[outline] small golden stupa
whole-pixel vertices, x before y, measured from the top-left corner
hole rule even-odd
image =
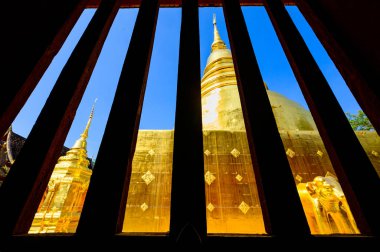
[[[88,134],[94,112],[94,106],[93,106],[86,126],[80,137],[65,155],[60,157],[54,169],[46,190],[41,201],[28,234],[41,233],[75,233],[83,206],[92,173],[92,170],[89,168],[90,162],[87,155],[87,142]]]

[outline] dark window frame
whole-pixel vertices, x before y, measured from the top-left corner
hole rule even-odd
[[[349,126],[347,120],[343,120],[342,112],[324,78],[280,0],[245,1],[231,0],[197,1],[189,0],[177,1],[153,0],[133,1],[111,0],[67,1],[66,7],[59,10],[45,0],[36,0],[30,11],[45,14],[44,6],[50,12],[59,12],[53,25],[35,31],[43,38],[45,50],[33,51],[35,44],[28,44],[29,51],[22,51],[20,56],[35,58],[21,69],[11,69],[9,74],[23,72],[16,85],[6,85],[4,92],[10,96],[0,104],[0,135],[5,132],[24,104],[54,56],[52,52],[57,52],[81,13],[87,7],[99,7],[57,82],[26,143],[9,175],[0,190],[0,200],[7,204],[0,209],[0,215],[5,217],[0,228],[0,241],[10,248],[33,246],[65,241],[65,246],[84,246],[93,241],[93,237],[99,237],[99,242],[134,243],[148,242],[154,244],[201,243],[209,247],[238,242],[242,244],[260,244],[271,246],[284,239],[308,241],[312,244],[345,241],[346,245],[377,241],[380,230],[379,209],[367,195],[369,188],[375,193],[380,191],[377,175]],[[199,54],[189,53],[188,48],[199,48],[198,21],[198,10],[199,6],[223,6],[236,70],[249,143],[255,165],[255,173],[257,178],[266,226],[270,235],[264,236],[235,236],[223,237],[207,235],[206,228],[203,173],[202,135],[200,102],[191,105],[192,100],[200,101],[200,91]],[[359,236],[311,236],[308,232],[307,225],[290,170],[265,92],[264,85],[251,86],[246,84],[251,80],[262,83],[262,81],[239,5],[264,5],[270,17],[316,121],[320,133],[345,190],[354,215],[363,234]],[[168,236],[121,234],[122,220],[126,202],[133,155],[140,117],[138,113],[141,109],[145,88],[159,7],[182,7],[182,18],[178,86],[177,111],[192,112],[194,123],[189,127],[183,114],[176,113],[176,128],[173,164],[173,191],[181,194],[172,194],[171,231]],[[126,59],[112,109],[100,150],[101,157],[97,161],[77,233],[73,235],[27,235],[33,216],[47,184],[94,66],[114,17],[120,7],[141,7]],[[288,1],[284,4],[297,4],[322,42],[333,59],[357,99],[379,132],[378,124],[380,97],[373,81],[357,68],[349,79],[344,69],[351,69],[356,59],[345,54],[347,46],[334,39],[334,32],[330,23],[321,17],[321,7],[304,0]],[[116,115],[122,113],[127,104],[131,107],[127,114],[128,122],[124,137],[129,155],[124,160],[114,161],[117,167],[111,175],[104,172],[109,160],[105,157],[115,150],[107,148],[113,128],[119,123]],[[180,164],[189,145],[195,150],[189,166],[198,168],[189,179],[196,191],[189,190],[187,183],[178,183],[182,176]],[[259,133],[262,129],[251,122],[259,120],[264,122],[262,126],[275,143],[274,151],[279,158],[273,161],[272,156],[267,154]],[[273,186],[273,179],[270,175],[274,166],[283,167],[283,176],[279,182],[290,189],[278,194]],[[106,209],[96,197],[105,190],[109,193],[118,193],[108,202],[107,219],[101,212]],[[284,201],[284,196],[296,203],[284,212],[277,211]],[[259,114],[252,102],[256,99],[266,106],[265,113]],[[120,95],[128,90],[122,84],[126,79],[136,84],[129,87],[130,96]],[[189,211],[188,203],[181,200],[184,194],[199,211]],[[73,76],[77,76],[70,89],[61,87]],[[13,40],[21,40],[23,34],[9,30]],[[363,92],[371,96],[372,104],[363,102]],[[313,88],[311,79],[316,80],[321,90]],[[7,9],[15,9],[18,4],[6,3]],[[185,135],[189,130],[196,136],[190,139]],[[137,62],[134,67],[127,68],[127,62]],[[23,170],[26,165],[30,169],[28,177]],[[10,49],[16,50],[19,44],[9,45]],[[359,176],[355,169],[358,165],[362,168]],[[326,41],[333,41],[333,46],[326,46]],[[327,94],[328,98],[321,101],[320,97]],[[333,110],[328,112],[323,108],[327,106]],[[15,57],[8,53],[5,59]],[[41,62],[45,62],[41,67],[35,68]],[[185,66],[192,61],[192,67]],[[135,79],[131,73],[138,73]],[[192,32],[198,36],[189,36]],[[110,179],[105,181],[103,176]],[[50,128],[46,135],[46,128]]]

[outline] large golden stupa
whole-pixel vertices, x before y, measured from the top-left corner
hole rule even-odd
[[[266,234],[248,145],[231,52],[220,37],[214,17],[214,40],[201,83],[204,157],[204,175],[206,190],[207,232],[217,234]],[[310,112],[297,103],[267,88],[267,93],[294,177],[310,228],[312,234],[329,234],[333,233],[352,234],[359,233],[352,215]],[[124,232],[169,232],[172,158],[173,146],[173,130],[139,130],[135,154],[132,166],[132,174],[123,229]],[[368,131],[364,132],[356,132],[359,138],[376,169],[380,170],[380,162],[375,154],[380,151],[380,139],[375,132]]]
[[[219,34],[214,16],[214,40],[201,83],[204,157],[204,176],[206,192],[207,232],[213,234],[266,234],[247,140],[231,52],[227,48]],[[350,234],[360,233],[352,215],[310,112],[297,103],[267,88],[267,92],[277,124],[299,193],[312,234],[329,234],[333,233]],[[174,130],[139,130],[136,148],[132,165],[132,173],[123,228],[123,232],[165,233],[169,232],[170,214],[171,180]],[[86,147],[89,128],[93,115],[93,111],[82,135],[68,152],[59,158],[29,232],[31,233],[75,232],[83,205],[92,172],[89,168]],[[355,132],[376,169],[380,175],[380,139],[374,130]],[[0,155],[7,163],[12,163],[13,158],[8,135],[1,146],[6,154]],[[3,174],[10,166],[5,166]]]

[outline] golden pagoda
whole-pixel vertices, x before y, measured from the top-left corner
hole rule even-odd
[[[94,113],[94,106],[93,106],[86,126],[80,137],[65,155],[60,157],[54,169],[46,190],[41,201],[29,231],[29,234],[40,233],[75,233],[83,206],[92,173],[92,170],[89,168],[90,162],[87,155],[87,143],[88,133]]]
[[[214,30],[214,40],[201,83],[205,181],[206,193],[207,232],[217,234],[266,234],[251,160],[231,52],[220,37],[214,16],[213,22]],[[267,88],[267,92],[288,159],[292,169],[311,232],[315,234],[348,233],[352,234],[359,233],[352,215],[310,112],[297,103]],[[132,168],[132,173],[123,228],[123,232],[169,232],[171,181],[173,142],[173,130],[139,130]],[[380,148],[380,141],[375,132],[359,133],[358,137],[367,151]]]

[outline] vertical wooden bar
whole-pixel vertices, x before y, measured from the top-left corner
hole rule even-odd
[[[5,217],[0,226],[0,234],[23,234],[28,232],[38,206],[46,188],[55,164],[61,151],[62,147],[75,115],[76,111],[86,87],[109,29],[117,12],[120,0],[104,0],[101,4],[62,71],[46,103],[31,132],[0,190],[0,197],[2,204],[0,215]]]
[[[380,135],[380,88],[379,84],[380,76],[379,68],[380,60],[380,51],[378,47],[380,43],[380,38],[373,28],[372,23],[380,22],[378,12],[380,8],[380,2],[369,0],[358,1],[352,0],[341,0],[331,1],[327,0],[319,1],[315,1],[297,0],[297,5],[330,56],[335,63],[357,101],[370,120],[376,130]]]
[[[238,0],[223,0],[223,8],[230,41],[237,80],[251,154],[255,174],[258,186],[260,199],[263,210],[264,219],[268,233],[273,235],[284,236],[296,235],[305,236],[310,233],[290,168],[278,130],[274,117],[271,106],[252,46],[242,12]]]
[[[112,235],[122,231],[130,179],[132,168],[132,164],[146,85],[154,39],[159,6],[158,0],[143,0],[140,7],[130,43],[121,74],[113,103],[95,165],[94,170],[77,231],[81,235],[91,234],[100,235]]]
[[[180,46],[176,111],[174,141],[171,205],[170,236],[178,243],[202,243],[206,237],[206,214],[203,150],[201,99],[200,68],[199,22],[198,7],[198,1],[192,0],[184,0],[182,3],[182,18],[180,38]]]
[[[363,234],[379,234],[380,230],[380,217],[379,219],[380,208],[376,201],[369,194],[377,195],[380,191],[379,179],[374,169],[351,127],[322,73],[288,14],[284,6],[280,0],[264,0],[264,3],[286,54],[310,109],[335,170],[337,174],[358,226],[360,230]]]
[[[2,40],[5,44],[2,57],[3,77],[7,81],[2,84],[0,95],[0,137],[4,134],[23,106],[38,83],[43,74],[62,45],[84,9],[86,0],[70,0],[62,2],[47,0],[39,0],[35,1],[26,1],[21,4],[17,1],[5,1],[2,5],[2,9],[12,13],[12,17],[5,15],[1,15],[2,20],[1,24],[6,24],[1,32],[5,35]]]

